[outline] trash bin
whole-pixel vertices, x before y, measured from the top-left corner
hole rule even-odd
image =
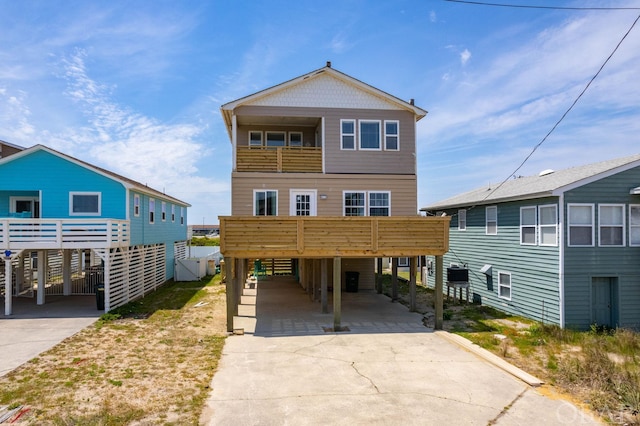
[[[97,309],[100,310],[104,310],[105,308],[105,304],[104,283],[97,283],[96,286],[96,297]]]
[[[346,292],[357,292],[358,290],[359,278],[359,272],[353,271],[347,271],[345,272],[346,282]]]

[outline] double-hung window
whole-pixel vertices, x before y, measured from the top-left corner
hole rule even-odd
[[[529,206],[525,207],[520,207],[520,241],[521,245],[536,245],[537,241],[537,210],[535,206]]]
[[[175,206],[173,203],[171,206],[171,221],[174,222],[175,222]]]
[[[486,232],[485,230],[486,235],[496,235],[498,231],[497,212],[497,206],[489,206],[485,208],[486,222]]]
[[[277,191],[273,190],[254,190],[254,216],[277,216]]]
[[[359,120],[359,148],[362,150],[381,150],[381,122],[378,120]]]
[[[262,146],[263,142],[263,133],[260,131],[249,131],[249,146],[252,147],[258,147]]]
[[[629,205],[629,246],[640,246],[640,205]]]
[[[384,138],[385,143],[384,150],[399,150],[399,121],[394,120],[392,121],[385,121],[384,124],[385,133]]]
[[[557,205],[544,205],[538,207],[539,237],[539,244],[542,246],[557,246],[558,242],[557,229]]]
[[[161,219],[163,222],[166,221],[166,202],[163,201],[161,204]]]
[[[365,216],[366,206],[366,192],[344,192],[344,216]]]
[[[86,216],[99,216],[101,213],[101,193],[97,192],[70,192],[69,202],[70,206],[70,215],[75,216],[81,215]]]
[[[386,191],[371,191],[367,192],[363,191],[344,191],[344,216],[390,216],[390,192]]]
[[[155,222],[155,199],[151,198],[149,200],[149,222],[150,224],[154,224]]]
[[[135,217],[139,217],[140,215],[140,202],[141,202],[139,194],[134,194],[134,207],[133,205],[134,215]]]
[[[278,131],[267,131],[265,139],[266,139],[266,146],[271,147],[280,147],[286,145],[286,132]]]
[[[500,271],[498,275],[498,294],[500,298],[511,300],[512,283],[511,282],[511,274],[507,272],[502,272]]]
[[[184,217],[185,209],[184,207],[180,207],[180,224],[183,225],[184,225]]]
[[[466,230],[467,220],[467,210],[465,209],[460,209],[457,216],[458,220],[458,230],[460,231],[464,231]]]
[[[624,205],[601,204],[598,206],[599,238],[599,246],[625,246],[625,224]]]
[[[341,120],[341,150],[355,150],[355,120],[348,120],[344,119],[346,120]]]
[[[303,141],[303,136],[302,132],[289,132],[289,146],[294,147],[302,147]]]
[[[568,204],[568,246],[594,246],[594,206],[591,204]]]
[[[369,216],[390,216],[390,192],[369,192]]]

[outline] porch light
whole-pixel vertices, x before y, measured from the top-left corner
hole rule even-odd
[[[321,200],[326,200],[328,198],[327,194],[320,194],[319,196]]]

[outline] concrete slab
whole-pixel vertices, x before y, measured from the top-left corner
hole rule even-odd
[[[534,425],[561,424],[569,406],[577,413],[583,412],[568,402],[546,398],[524,382],[489,363],[482,358],[423,326],[421,315],[408,312],[406,307],[375,293],[342,293],[342,325],[350,328],[349,332],[325,333],[323,327],[332,326],[333,314],[321,314],[320,304],[313,301],[292,279],[273,278],[258,282],[257,289],[246,289],[235,325],[244,329],[244,334],[227,338],[218,370],[211,383],[212,391],[201,417],[201,424],[218,425],[326,425],[457,424],[484,425],[494,422],[501,425],[521,424]],[[582,424],[601,424],[584,412]]]
[[[103,312],[97,310],[95,297],[89,296],[47,296],[45,305],[37,305],[35,299],[29,298],[14,298],[12,302],[13,306],[13,314],[9,316],[4,315],[4,310],[0,316],[0,376],[4,376],[11,371],[47,350],[96,321]],[[3,307],[4,298],[0,298],[1,302]]]

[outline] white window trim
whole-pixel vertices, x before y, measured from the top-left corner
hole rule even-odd
[[[141,201],[140,194],[134,194],[133,208],[134,216],[134,217],[138,217],[140,216],[141,204],[140,205]]]
[[[101,192],[81,192],[77,191],[75,192],[69,192],[69,216],[101,216]],[[73,212],[73,197],[76,195],[89,195],[98,197],[98,207],[97,205],[98,211],[96,212]]]
[[[626,221],[625,204],[598,204],[598,247],[626,247]],[[601,222],[601,207],[616,207],[620,209],[622,213],[622,225],[603,225]],[[600,231],[602,227],[617,227],[621,228],[622,232],[622,240],[621,244],[617,244],[603,245],[601,241],[601,236]]]
[[[537,226],[538,220],[538,211],[536,206],[521,206],[520,209],[520,245],[533,246],[538,245],[538,230]],[[523,210],[534,210],[534,224],[523,225],[522,221],[523,217]],[[523,242],[523,228],[533,228],[534,232],[534,243],[527,243]]]
[[[593,247],[595,244],[595,208],[595,204],[585,203],[572,203],[567,205],[567,247]],[[591,207],[591,244],[585,245],[571,245],[571,231],[572,225],[570,221],[571,215],[571,207]],[[575,225],[578,226],[585,226],[583,225]]]
[[[498,296],[500,299],[511,300],[512,298],[512,293],[513,289],[512,284],[512,276],[510,272],[498,271]],[[500,279],[502,275],[508,276],[509,278],[509,282],[508,286],[503,284],[502,284]],[[502,287],[509,288],[509,297],[502,296],[501,293],[501,288],[504,288]]]
[[[399,257],[397,261],[397,266],[400,267],[409,267],[410,265],[410,258],[408,257]]]
[[[358,149],[364,151],[381,151],[383,142],[382,139],[383,135],[382,122],[381,120],[363,119],[360,119],[358,122],[358,128],[357,126],[358,134]],[[362,148],[362,132],[360,127],[362,123],[377,123],[378,125],[379,133],[378,148]]]
[[[485,208],[485,235],[497,235],[498,233],[498,215],[497,206],[488,206],[486,207]],[[488,212],[491,210],[495,210],[495,233],[489,233],[489,222],[490,224]]]
[[[538,236],[539,236],[538,240],[540,246],[551,246],[558,247],[558,206],[555,204],[548,204],[546,205],[542,205],[538,206],[537,218],[538,222]],[[540,210],[544,208],[552,208],[553,206],[555,213],[555,222],[553,225],[549,224],[541,224],[540,221],[541,216]],[[551,244],[546,244],[542,242],[542,228],[549,228],[553,226],[555,233],[555,243]]]
[[[175,222],[175,206],[176,208],[175,204],[172,204],[171,207],[171,221],[174,222]]]
[[[368,212],[367,200],[368,198],[367,191],[365,190],[343,190],[342,195],[342,212],[344,217],[347,217],[346,212],[346,208],[345,197],[346,193],[360,193],[364,194],[364,215],[362,216],[367,216]]]
[[[628,213],[629,215],[629,246],[634,247],[640,247],[640,240],[639,242],[634,244],[632,240],[631,239],[631,233],[632,229],[638,229],[638,232],[640,232],[640,221],[637,225],[633,225],[631,222],[632,216],[632,212],[631,214],[633,208],[638,209],[638,210],[640,214],[640,204],[630,204]]]
[[[161,206],[161,221],[164,222],[166,221],[166,215],[167,211],[166,210],[166,202],[162,201]]]
[[[264,135],[262,131],[253,130],[249,130],[248,133],[248,141],[247,143],[249,147],[260,147],[264,145]],[[255,133],[260,135],[260,144],[252,144],[252,140],[251,137],[252,133]]]
[[[400,121],[398,120],[384,120],[383,124],[383,128],[384,150],[391,151],[399,151],[400,149]],[[391,149],[387,148],[387,139],[386,124],[389,123],[396,123],[397,127],[397,133],[388,136],[395,136],[397,139],[397,148],[393,149]]]
[[[180,224],[183,225],[185,224],[184,217],[185,208],[181,206],[180,211]]]
[[[258,215],[256,215],[256,193],[261,192],[275,192],[276,196],[276,209],[275,216],[279,215],[278,207],[279,201],[279,195],[278,190],[272,189],[254,189],[253,191],[252,210],[253,216],[258,217]],[[263,215],[266,216],[274,216],[272,215]]]
[[[355,119],[340,119],[340,150],[356,151],[357,141],[356,136],[357,122]],[[343,133],[343,122],[350,122],[353,124],[354,134],[348,133]],[[353,148],[345,148],[343,142],[343,136],[353,136]]]
[[[155,222],[155,199],[153,198],[149,198],[149,224],[154,224]]]
[[[264,138],[264,146],[267,147],[275,148],[280,147],[287,146],[287,140],[288,142],[287,135],[287,131],[270,130],[269,131],[265,131]],[[268,138],[269,134],[273,134],[275,133],[280,134],[284,134],[283,145],[268,145]]]
[[[467,210],[465,209],[459,209],[458,212],[458,231],[466,231],[467,227]],[[463,226],[460,225],[463,224]]]
[[[389,213],[386,217],[391,216],[391,192],[389,191],[382,191],[375,190],[371,191],[367,191],[366,194],[365,198],[366,210],[366,214],[367,216],[371,216],[371,211],[370,211],[372,207],[370,204],[370,195],[373,193],[377,194],[381,194],[382,193],[387,194],[388,204],[387,208]],[[373,208],[377,208],[380,206],[376,206]],[[381,216],[376,216],[379,217]]]
[[[303,132],[297,131],[291,131],[289,132],[288,132],[286,144],[291,147],[291,146],[296,147],[304,147]],[[294,135],[299,135],[300,137],[300,145],[292,145],[291,137]]]

